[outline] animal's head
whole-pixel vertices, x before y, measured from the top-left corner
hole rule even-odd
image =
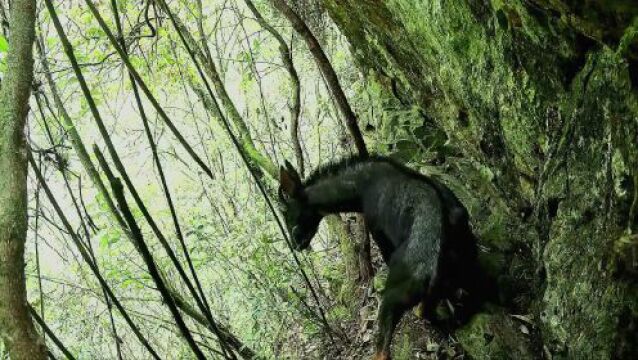
[[[281,165],[279,178],[280,184],[278,192],[282,211],[288,231],[291,236],[293,245],[296,250],[303,250],[309,247],[310,242],[316,233],[322,217],[318,211],[308,204],[307,198],[304,192],[302,181],[298,173],[290,163],[286,160],[285,167]]]

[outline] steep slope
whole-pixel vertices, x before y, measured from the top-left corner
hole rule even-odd
[[[498,276],[508,313],[523,315],[514,318],[499,311],[482,315],[456,334],[467,352],[477,358],[502,358],[515,353],[518,358],[629,358],[637,353],[638,293],[636,284],[638,244],[636,210],[638,199],[638,9],[634,1],[486,0],[323,0],[323,6],[350,43],[360,70],[408,109],[415,109],[419,115],[407,124],[400,121],[388,125],[398,132],[400,127],[435,129],[444,135],[446,143],[437,147],[438,154],[435,170],[461,196],[470,209],[475,227],[487,251],[483,256],[486,265]]]

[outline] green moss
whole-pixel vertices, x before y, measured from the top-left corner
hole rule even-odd
[[[612,267],[620,276],[635,277],[638,275],[638,234],[624,234],[614,242],[614,248],[615,258]]]
[[[331,321],[337,322],[341,322],[349,319],[351,314],[350,310],[346,307],[342,305],[337,305],[339,306],[335,306],[330,309],[328,315],[328,319]]]
[[[376,292],[382,292],[385,287],[385,283],[388,275],[387,269],[383,268],[385,269],[382,269],[376,273],[373,279],[373,286]]]
[[[499,212],[494,212],[486,219],[480,235],[483,242],[491,245],[501,250],[507,250],[512,244],[510,236],[511,234],[508,229],[507,220],[503,214]]]
[[[410,334],[404,333],[399,340],[394,350],[394,355],[393,355],[396,360],[410,360],[414,358],[413,351],[412,343],[410,339]]]
[[[554,356],[612,358],[631,325],[620,320],[627,311],[634,313],[636,301],[624,279],[612,277],[606,269],[616,256],[613,245],[627,226],[638,166],[638,151],[634,141],[638,136],[638,105],[635,78],[635,23],[632,28],[631,11],[621,15],[618,11],[631,2],[619,1],[604,9],[592,2],[579,7],[573,1],[537,1],[537,7],[526,1],[456,1],[388,0],[380,2],[323,0],[329,13],[349,40],[360,68],[367,74],[373,73],[380,86],[377,92],[398,95],[407,108],[416,106],[435,128],[444,132],[447,140],[445,148],[445,175],[464,189],[458,192],[467,204],[482,244],[488,245],[490,252],[483,262],[494,271],[502,271],[519,283],[512,287],[518,292],[520,311],[533,313],[541,319],[538,342],[543,342]],[[478,335],[486,329],[492,331],[492,318],[483,314],[465,331],[463,344],[471,356],[481,358],[512,348],[510,340],[521,340],[516,331],[493,332],[495,345],[488,344]],[[396,134],[402,126],[394,109],[383,109],[382,116],[395,117],[384,133]],[[432,157],[422,156],[419,162],[430,162]],[[496,323],[508,325],[502,318]]]
[[[632,295],[630,286],[623,282],[614,281],[614,270],[611,265],[612,255],[610,247],[601,247],[596,245],[604,242],[609,235],[600,220],[593,221],[586,226],[578,226],[578,233],[566,229],[575,226],[574,219],[561,219],[554,230],[558,236],[547,246],[545,260],[547,271],[547,288],[543,298],[544,308],[542,321],[546,332],[553,335],[554,341],[550,350],[561,358],[595,358],[599,359],[610,358],[610,354],[614,354],[618,340],[619,320],[627,309],[638,309],[638,299]],[[620,229],[613,231],[617,233]]]
[[[492,315],[484,314],[479,314],[473,318],[469,324],[457,332],[457,336],[464,349],[470,353],[476,359],[533,359],[532,353],[529,347],[529,342],[524,332],[528,332],[527,328],[520,328],[525,325],[515,323],[512,319],[503,314]]]

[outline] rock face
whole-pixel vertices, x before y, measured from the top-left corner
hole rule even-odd
[[[517,358],[585,359],[635,358],[637,350],[638,298],[636,275],[638,245],[636,212],[638,192],[638,6],[635,1],[509,0],[323,0],[324,8],[348,40],[361,71],[389,97],[417,114],[406,122],[398,121],[383,125],[393,130],[425,128],[444,137],[436,149],[438,174],[460,195],[472,213],[474,226],[487,250],[484,262],[498,276],[508,313],[526,315],[527,323],[485,313],[456,334],[469,353],[477,358],[501,358],[506,354],[517,354]],[[410,158],[418,161],[423,152],[413,151]]]

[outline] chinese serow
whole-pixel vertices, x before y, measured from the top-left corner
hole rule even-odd
[[[345,212],[361,212],[389,270],[379,314],[379,327],[376,343],[375,360],[390,360],[390,347],[394,330],[404,312],[415,305],[422,303],[425,318],[438,325],[435,308],[442,299],[452,299],[463,294],[473,301],[466,301],[460,316],[467,318],[479,307],[485,289],[481,288],[481,273],[477,260],[477,244],[469,226],[467,210],[449,188],[437,181],[410,169],[388,158],[375,156],[367,158],[351,158],[320,168],[303,181],[290,163],[280,169],[279,196],[287,226],[296,250],[306,249],[317,230],[320,222],[324,215]]]

